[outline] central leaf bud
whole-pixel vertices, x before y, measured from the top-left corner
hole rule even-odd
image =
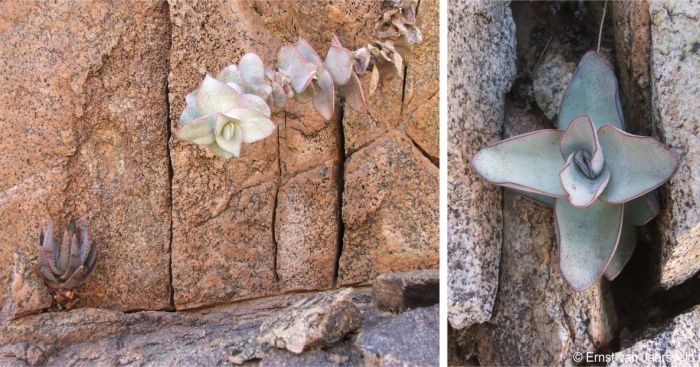
[[[574,161],[581,172],[587,177],[592,180],[597,178],[598,174],[596,174],[595,170],[591,166],[591,154],[584,150],[578,150],[574,155]]]

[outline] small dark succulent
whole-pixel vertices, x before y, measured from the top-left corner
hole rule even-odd
[[[56,306],[60,309],[71,309],[80,298],[76,288],[83,284],[94,269],[98,255],[98,249],[89,241],[87,217],[82,217],[81,222],[81,232],[79,236],[75,223],[71,221],[63,233],[62,242],[59,246],[58,240],[54,240],[54,226],[50,218],[43,229],[41,225],[38,226],[39,233],[38,256],[40,271],[46,285],[51,291]]]

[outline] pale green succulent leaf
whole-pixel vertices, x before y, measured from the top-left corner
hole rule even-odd
[[[232,155],[236,157],[239,157],[242,144],[242,132],[238,121],[233,120],[231,117],[223,114],[218,114],[215,127],[215,141],[218,146]]]
[[[240,71],[237,65],[231,64],[225,68],[217,75],[216,79],[220,80],[226,83],[233,83],[240,86],[244,85],[244,80]]]
[[[343,47],[333,46],[329,48],[324,65],[329,72],[335,84],[340,86],[346,84],[350,81],[351,75],[353,72],[353,67],[355,63],[355,60],[351,51]]]
[[[219,157],[226,159],[229,159],[235,156],[231,153],[223,149],[215,143],[213,144],[208,145],[208,147],[212,153]]]
[[[203,115],[208,115],[214,113],[225,111],[242,106],[245,102],[242,96],[225,83],[207,75],[204,80],[200,88],[196,99],[197,113]]]
[[[316,88],[314,84],[315,83],[311,83],[300,93],[295,93],[294,95],[294,99],[298,102],[304,104],[305,104],[311,101],[316,96],[317,92]]]
[[[244,94],[245,101],[246,101],[243,107],[246,108],[257,111],[268,117],[272,116],[271,115],[271,110],[269,106],[265,100],[259,96],[254,94]]]
[[[637,226],[641,226],[646,224],[652,220],[660,211],[658,196],[657,190],[653,190],[645,195],[627,202],[625,204],[625,221]]]
[[[578,207],[585,207],[591,204],[598,198],[605,188],[609,181],[611,174],[609,168],[605,165],[599,176],[594,179],[590,179],[586,175],[582,173],[578,166],[574,162],[574,153],[571,153],[566,163],[560,174],[561,184],[571,205]]]
[[[313,98],[313,105],[316,111],[326,120],[330,120],[333,116],[335,104],[335,89],[333,81],[328,71],[322,70],[317,76],[316,84],[318,92]]]
[[[604,162],[604,157],[595,129],[591,120],[588,116],[577,116],[571,123],[563,133],[561,139],[560,146],[562,157],[567,158],[581,149],[591,155],[590,165],[595,175],[600,174],[603,168]]]
[[[242,84],[239,85],[239,84],[231,82],[227,82],[226,84],[240,94],[245,94],[245,90],[242,86]]]
[[[562,131],[550,129],[532,132],[504,140],[481,150],[472,158],[472,165],[481,176],[492,183],[519,190],[555,197],[564,197],[565,193],[560,183],[559,173],[565,162],[561,156],[559,146]]]
[[[214,135],[214,128],[216,119],[215,114],[211,114],[192,121],[187,124],[182,125],[176,134],[178,138],[202,145],[208,145],[214,143],[215,140]]]
[[[601,55],[594,51],[589,51],[583,57],[579,63],[562,99],[558,116],[558,127],[565,130],[571,121],[578,116],[585,115],[589,116],[593,122],[596,130],[607,124],[620,128],[624,127],[620,107],[617,81],[613,69]]]
[[[187,104],[181,115],[179,120],[181,125],[185,125],[196,119],[198,116],[195,104]]]
[[[240,72],[242,78],[245,84],[249,84],[257,80],[265,78],[265,71],[264,64],[261,58],[257,55],[253,53],[246,53],[240,60],[238,65]]]
[[[611,169],[611,176],[609,184],[600,196],[600,200],[611,203],[620,203],[629,201],[639,197],[651,191],[665,183],[674,173],[678,164],[678,159],[672,151],[656,140],[650,137],[633,135],[611,126],[607,125],[600,128],[598,132],[599,139],[605,155],[605,164]]]
[[[224,117],[236,121],[236,125],[240,130],[236,130],[237,134],[240,131],[242,143],[252,143],[266,138],[272,134],[277,126],[266,116],[260,112],[243,108],[227,111],[226,113],[220,114]],[[217,132],[219,127],[220,126],[225,126],[223,120],[220,125],[217,123]]]
[[[279,83],[273,82],[272,84],[271,99],[274,106],[280,108],[284,107],[286,103],[287,99],[287,95],[283,88]]]
[[[351,76],[350,81],[346,84],[340,87],[340,92],[342,96],[344,96],[346,102],[349,107],[355,111],[364,113],[367,111],[366,106],[366,102],[364,94],[361,83],[357,75],[353,72]]]
[[[353,68],[354,72],[360,75],[364,74],[368,67],[371,60],[371,55],[367,47],[362,47],[354,52],[355,62]]]
[[[317,67],[305,58],[296,46],[284,46],[280,48],[278,55],[278,65],[280,72],[284,74],[290,81],[291,86],[295,93],[302,93],[311,82],[317,71]]]
[[[560,269],[567,282],[577,291],[582,291],[593,285],[601,276],[611,260],[616,249],[622,226],[624,209],[622,204],[607,204],[598,200],[583,209],[572,206],[567,199],[557,199],[555,206],[555,216],[559,253]]]
[[[636,228],[625,218],[621,232],[619,241],[613,257],[604,272],[604,276],[610,281],[614,280],[621,272],[630,259],[636,246]],[[626,208],[624,213],[627,213]]]
[[[196,90],[190,93],[185,96],[186,104],[188,105],[192,105],[196,104],[196,100],[197,94],[199,91],[199,89]]]
[[[322,62],[321,58],[311,45],[304,39],[300,38],[297,43],[297,47],[304,57],[308,61],[317,66],[321,66]]]

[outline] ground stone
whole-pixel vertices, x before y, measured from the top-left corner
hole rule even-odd
[[[352,301],[352,289],[344,289],[344,290],[319,293],[298,302],[265,321],[260,328],[260,335],[257,340],[262,344],[267,344],[279,348],[285,349],[298,354],[310,349],[320,347],[337,342],[346,335],[360,327],[362,317],[360,311]]]
[[[501,190],[484,182],[470,166],[470,159],[481,148],[497,139],[503,120],[504,95],[510,88],[516,72],[515,28],[509,4],[505,2],[472,1],[463,3],[455,2],[450,4],[448,46],[449,55],[448,66],[448,112],[449,116],[448,137],[448,293],[447,297],[448,317],[451,326],[459,329],[488,320],[491,314],[498,282],[498,267],[501,243]]]
[[[697,20],[700,15],[700,5],[696,2],[651,2],[649,6],[651,26],[651,89],[654,126],[660,139],[676,153],[680,160],[680,165],[668,184],[662,187],[661,194],[665,203],[657,221],[661,235],[661,255],[660,286],[667,288],[682,283],[700,270],[700,170],[700,128],[696,119],[700,112],[700,104],[688,102],[700,100],[700,54],[699,50],[700,30],[697,26]]]
[[[439,225],[438,170],[401,132],[391,131],[351,156],[345,163],[345,184],[343,199],[344,243],[339,265],[338,284],[345,285],[369,281],[381,273],[431,268],[437,268],[439,257]]]
[[[613,362],[608,366],[630,366],[649,365],[669,367],[674,366],[697,366],[700,359],[700,313],[700,307],[696,306],[695,308],[676,317],[668,323],[661,327],[648,329],[640,335],[628,341],[623,345],[623,349],[613,355]]]
[[[375,279],[372,286],[372,302],[378,309],[393,312],[403,312],[409,309],[420,307],[427,307],[439,303],[439,270],[435,269],[429,270],[422,270],[407,272],[382,274]]]
[[[362,330],[357,339],[356,346],[363,355],[364,366],[437,366],[439,362],[439,306],[425,308],[420,308],[403,313],[399,316],[378,323],[374,326]]]

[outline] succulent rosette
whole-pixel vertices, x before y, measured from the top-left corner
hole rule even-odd
[[[261,60],[255,54],[247,54],[241,59],[240,68],[233,64],[224,69],[217,78],[207,75],[199,89],[186,96],[186,107],[180,118],[181,128],[176,132],[179,138],[201,145],[205,145],[215,154],[226,159],[239,156],[242,144],[255,142],[271,135],[276,127],[270,118],[271,112],[267,99],[272,95],[272,88],[265,80],[265,71]]]
[[[610,65],[596,52],[588,52],[582,59],[563,97],[559,112],[558,129],[541,130],[507,139],[479,151],[471,162],[476,171],[489,182],[517,190],[531,198],[554,207],[561,273],[575,290],[582,291],[594,284],[604,274],[610,281],[617,276],[632,255],[636,241],[634,226],[646,224],[659,212],[655,190],[672,176],[678,164],[677,156],[658,141],[650,137],[632,135],[624,131],[616,78]]]

